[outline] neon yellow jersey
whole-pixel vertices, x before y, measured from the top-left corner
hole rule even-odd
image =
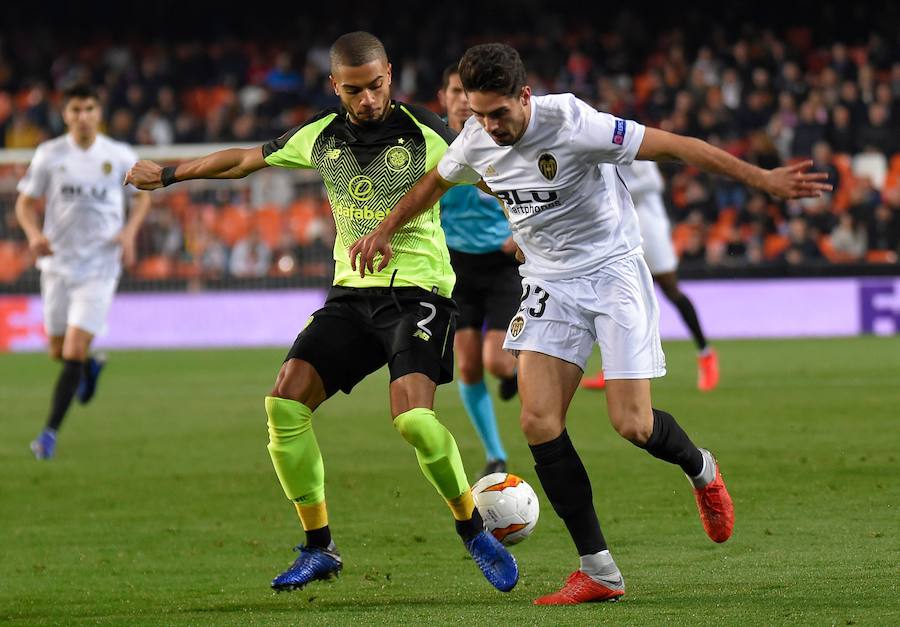
[[[263,156],[269,165],[288,168],[306,168],[318,170],[323,179],[332,209],[337,231],[334,248],[335,271],[333,284],[354,287],[374,287],[393,286],[417,286],[450,298],[455,282],[455,275],[451,267],[444,233],[441,227],[439,203],[421,213],[401,228],[391,239],[393,257],[383,271],[361,277],[351,269],[348,251],[352,244],[375,229],[398,202],[426,172],[435,167],[455,135],[436,114],[424,108],[391,100],[391,110],[384,120],[374,125],[354,125],[342,109],[328,109],[319,113],[304,124],[263,146]]]

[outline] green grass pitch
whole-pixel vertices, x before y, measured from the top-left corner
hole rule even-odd
[[[535,608],[531,599],[557,588],[578,563],[569,539],[542,493],[517,423],[518,401],[496,404],[513,471],[527,478],[541,497],[542,513],[535,534],[514,549],[523,573],[519,586],[507,595],[491,589],[456,538],[449,512],[419,472],[412,450],[390,426],[386,371],[374,374],[349,396],[339,395],[318,411],[315,426],[324,457],[331,525],[346,565],[341,579],[289,594],[273,595],[268,581],[290,563],[303,534],[269,464],[263,404],[284,350],[114,352],[92,405],[74,407],[62,431],[56,460],[38,464],[27,447],[41,425],[57,368],[42,355],[0,355],[0,623],[161,625],[254,624],[356,624],[651,625],[900,624],[900,337],[865,339],[719,342],[723,378],[719,389],[706,395],[696,391],[693,349],[687,342],[666,344],[670,374],[654,385],[654,404],[673,413],[697,443],[717,453],[736,506],[736,531],[728,544],[714,545],[703,534],[688,483],[680,472],[618,438],[608,424],[602,393],[579,391],[569,414],[569,429],[593,480],[595,501],[610,547],[627,580],[623,602],[567,608]],[[470,474],[484,464],[480,447],[463,411],[454,384],[440,388],[435,409],[457,438]]]

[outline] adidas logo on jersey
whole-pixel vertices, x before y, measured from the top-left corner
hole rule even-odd
[[[486,169],[485,172],[485,176],[497,176],[497,172],[491,163]]]

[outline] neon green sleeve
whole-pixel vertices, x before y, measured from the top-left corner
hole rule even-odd
[[[312,153],[316,140],[321,133],[332,121],[336,117],[337,113],[330,113],[321,117],[317,117],[308,122],[289,131],[280,137],[267,143],[263,147],[263,155],[266,162],[272,166],[287,168],[315,168],[316,166],[312,161]]]

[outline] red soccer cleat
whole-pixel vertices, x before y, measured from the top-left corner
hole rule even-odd
[[[599,390],[605,389],[606,383],[602,369],[593,377],[587,378],[583,378],[581,382],[581,387],[586,389]]]
[[[557,592],[540,597],[534,601],[534,605],[573,605],[590,602],[617,601],[624,593],[624,581],[619,577],[619,587],[608,587],[594,580],[581,570],[577,570],[567,578],[563,587]]]
[[[732,500],[724,483],[717,462],[715,480],[701,488],[694,488],[695,496],[702,524],[706,533],[714,542],[721,543],[729,539],[732,535],[734,524],[734,509]]]
[[[698,356],[698,389],[701,391],[711,391],[717,386],[719,379],[719,368],[717,352],[711,348],[706,354]]]

